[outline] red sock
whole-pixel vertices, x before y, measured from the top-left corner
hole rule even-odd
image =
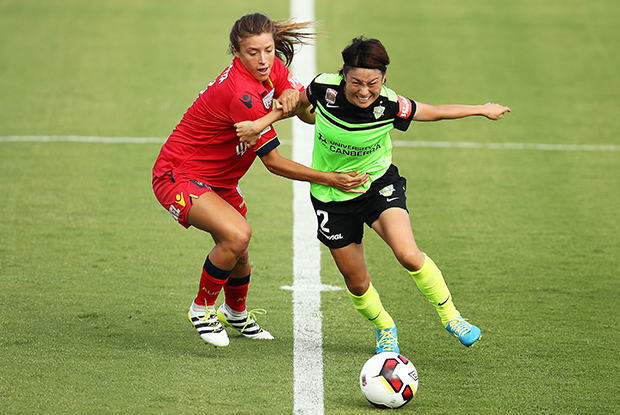
[[[250,274],[243,278],[229,278],[225,285],[224,284],[225,300],[226,304],[233,310],[239,312],[246,310],[246,301],[250,279]]]
[[[214,305],[217,298],[223,286],[225,285],[232,270],[230,271],[221,270],[213,265],[207,256],[202,272],[199,288],[199,292],[194,302],[198,305],[205,305],[210,306]]]

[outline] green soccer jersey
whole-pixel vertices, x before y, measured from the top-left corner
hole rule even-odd
[[[392,161],[392,145],[389,133],[394,128],[404,131],[408,128],[416,109],[415,102],[407,98],[398,95],[392,90],[383,85],[380,97],[367,108],[361,108],[348,102],[345,96],[343,76],[336,74],[320,74],[312,81],[307,90],[308,96],[316,111],[314,145],[311,168],[326,172],[347,172],[356,171],[369,173],[370,179],[361,189],[367,190],[373,181],[379,178],[387,171]],[[311,194],[321,202],[344,201],[357,197],[361,194],[344,192],[329,186],[311,183]]]

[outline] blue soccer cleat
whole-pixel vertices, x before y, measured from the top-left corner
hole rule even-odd
[[[400,353],[397,337],[397,330],[395,325],[391,327],[386,329],[376,329],[377,331],[376,353],[391,352]]]
[[[467,322],[466,320],[459,316],[459,317],[450,321],[446,327],[446,330],[452,335],[458,338],[461,343],[465,346],[472,347],[475,342],[481,337],[481,331],[478,327]]]

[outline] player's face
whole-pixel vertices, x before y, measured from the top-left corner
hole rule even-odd
[[[350,68],[345,74],[345,96],[350,103],[362,108],[368,108],[380,95],[382,86],[386,76],[378,69],[356,68]]]
[[[242,39],[239,43],[239,50],[234,49],[234,55],[239,58],[244,66],[252,76],[259,81],[263,82],[267,80],[274,62],[275,56],[275,45],[273,37],[271,33],[264,33],[260,35],[253,35]]]

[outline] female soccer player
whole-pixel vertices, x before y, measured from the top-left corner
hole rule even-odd
[[[162,148],[153,169],[153,189],[158,200],[183,227],[193,226],[211,234],[216,243],[204,262],[197,296],[191,305],[188,316],[203,340],[216,346],[228,346],[229,340],[222,324],[233,327],[247,337],[255,339],[272,339],[271,334],[260,327],[246,307],[246,300],[251,272],[247,250],[252,230],[245,218],[247,208],[237,182],[247,171],[257,155],[271,172],[291,179],[314,182],[339,189],[344,192],[353,191],[368,180],[367,174],[318,172],[284,158],[277,151],[279,142],[272,126],[265,128],[253,149],[238,140],[234,126],[236,122],[256,119],[272,111],[272,105],[275,99],[279,100],[278,109],[272,112],[278,116],[292,115],[298,106],[299,92],[304,88],[290,73],[286,66],[293,58],[295,45],[303,43],[311,35],[303,31],[309,27],[309,23],[290,23],[272,20],[262,14],[245,15],[235,23],[230,34],[230,50],[234,57],[232,63],[195,100]],[[223,287],[226,301],[215,311],[215,301]],[[308,119],[309,113],[298,112],[299,118]]]
[[[301,106],[312,105],[315,111],[315,140],[311,167],[321,171],[359,171],[368,173],[371,179],[359,188],[366,193],[352,194],[322,183],[311,183],[311,198],[318,220],[317,238],[328,247],[344,279],[351,299],[356,309],[376,326],[376,353],[391,351],[399,352],[396,325],[382,304],[379,295],[373,286],[363,253],[363,227],[365,222],[390,246],[401,265],[409,272],[419,289],[435,307],[446,330],[458,338],[463,345],[470,347],[480,338],[481,330],[463,319],[456,308],[441,272],[433,261],[419,249],[415,241],[406,204],[406,180],[392,163],[392,145],[389,133],[394,128],[405,131],[412,121],[432,121],[481,115],[493,120],[499,119],[511,109],[501,105],[489,103],[480,106],[458,105],[427,105],[401,96],[385,86],[387,67],[391,60],[380,40],[357,37],[342,52],[344,64],[339,74],[319,74],[301,95]],[[256,134],[268,121],[266,117],[253,123],[242,123],[236,126],[240,138],[251,142]]]

